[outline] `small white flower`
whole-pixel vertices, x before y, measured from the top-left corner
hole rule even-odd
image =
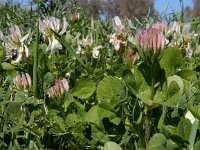
[[[52,54],[53,53],[57,50],[62,49],[62,46],[57,39],[54,38],[52,41],[49,41],[49,44],[47,48],[47,52],[49,50],[51,50]]]
[[[100,46],[94,47],[92,51],[93,57],[93,58],[97,59],[99,54],[99,50],[103,48],[102,47],[100,44]]]
[[[115,16],[113,20],[114,20],[114,27],[115,25],[114,29],[117,33],[121,33],[124,28],[125,28],[124,25],[122,25],[120,18],[117,16]]]
[[[118,51],[120,48],[121,39],[120,41],[117,37],[117,34],[115,33],[112,35],[111,36],[109,43],[112,43],[114,46],[116,51]]]
[[[90,48],[92,46],[93,42],[92,35],[90,39],[89,36],[86,36],[86,38],[83,38],[82,41],[82,46],[85,47],[89,46]]]

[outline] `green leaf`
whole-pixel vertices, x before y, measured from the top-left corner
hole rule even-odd
[[[18,91],[15,96],[15,97],[14,101],[17,102],[24,102],[26,99],[25,92],[23,91]]]
[[[200,121],[200,105],[193,105],[195,106],[191,105],[188,107],[188,108],[194,117],[199,119]]]
[[[195,143],[194,148],[194,150],[200,150],[200,140],[199,140]]]
[[[15,68],[16,67],[12,65],[9,63],[5,62],[3,63],[2,64],[2,68],[6,70],[14,70]]]
[[[183,79],[190,81],[195,81],[197,79],[196,72],[192,70],[188,70],[184,69],[185,70],[181,70],[181,71],[177,73],[178,75],[179,76]]]
[[[142,73],[135,67],[131,70],[127,69],[123,71],[123,76],[127,84],[128,84],[138,93],[145,91],[147,89],[148,85],[145,80]]]
[[[148,105],[152,105],[152,101],[153,102],[150,98],[151,93],[151,89],[150,88],[146,82],[142,74],[137,68],[133,68],[132,70],[127,69],[123,71],[123,78],[130,91],[136,96],[140,98],[140,100],[141,100]]]
[[[157,150],[161,149],[162,150],[167,149],[164,147],[166,143],[166,138],[163,134],[159,133],[157,133],[154,135],[153,136],[148,143],[147,148],[149,150],[155,150],[153,149]]]
[[[64,132],[65,128],[65,123],[63,118],[59,116],[54,116],[52,119],[55,124],[59,125],[60,129],[62,129]],[[74,122],[75,122],[75,121],[74,120]],[[68,125],[68,124],[67,123],[67,125]]]
[[[170,125],[165,126],[167,125],[165,125],[161,127],[163,128],[160,129],[160,131],[166,138],[168,138],[172,135],[177,134],[177,130],[174,126]]]
[[[146,104],[150,106],[151,105],[153,104],[153,101],[150,99],[151,91],[150,87],[146,87],[146,90],[139,93],[137,95],[141,101],[142,101]]]
[[[101,130],[98,130],[95,125],[91,125],[91,131],[93,140],[98,141],[105,142],[109,141],[109,137]]]
[[[165,70],[166,76],[169,76],[172,72],[172,71],[176,69],[176,68],[183,60],[183,56],[181,50],[174,48],[170,47],[166,49],[165,48],[164,53],[160,61],[160,64],[161,68]]]
[[[86,99],[90,97],[94,92],[96,89],[96,84],[90,79],[80,79],[76,84],[72,90],[72,94],[71,92],[72,95],[81,99]]]
[[[104,144],[104,150],[122,150],[122,148],[120,147],[121,146],[116,143],[111,141],[110,141]]]
[[[167,97],[166,102],[167,106],[174,107],[183,106],[186,102],[186,97],[184,93],[184,85],[183,81],[179,76],[175,75],[174,76],[168,77],[167,80],[167,88],[168,86],[167,93]]]
[[[195,55],[199,55],[200,53],[200,46],[199,44],[194,52]]]
[[[158,129],[161,129],[164,124],[165,114],[164,116],[163,112],[159,120],[158,125]]]
[[[99,116],[98,113],[98,106],[96,105],[94,106],[86,113],[84,121],[85,120],[86,122],[93,123],[99,126],[100,122]]]
[[[63,102],[65,103],[61,106],[64,108],[64,112],[66,112],[71,103],[75,101],[72,99],[67,99]]]
[[[116,78],[117,77],[107,76],[109,77],[105,77],[99,84],[97,88],[97,99],[100,101],[105,100],[109,100],[111,99],[117,94],[117,90],[121,82],[120,79]]]
[[[188,119],[181,119],[181,120],[178,125],[177,132],[177,134],[181,137],[186,140],[189,140],[190,133],[192,124],[191,123]]]
[[[180,148],[175,142],[170,139],[168,139],[166,143],[167,150],[179,150]]]
[[[101,121],[103,118],[109,118],[110,122],[111,122],[117,125],[120,123],[121,119],[117,117],[115,113],[111,111],[105,109],[101,107],[98,107],[98,115]]]
[[[10,102],[7,108],[6,112],[16,119],[19,118],[20,118],[21,114],[21,105],[19,103],[15,102]]]
[[[74,127],[77,122],[78,122],[78,118],[76,114],[69,114],[66,118],[66,125],[69,127]]]

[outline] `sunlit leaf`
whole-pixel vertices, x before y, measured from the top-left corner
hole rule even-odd
[[[117,95],[117,90],[121,82],[120,79],[119,79],[115,77],[107,76],[109,77],[105,77],[99,84],[97,88],[97,99],[101,101],[110,99]]]
[[[183,60],[183,56],[182,55],[181,50],[174,48],[170,47],[166,49],[165,48],[164,53],[160,61],[160,64],[161,68],[165,70],[166,76],[169,76],[175,69]]]
[[[120,147],[121,146],[116,143],[111,141],[110,141],[104,144],[104,150],[122,150],[122,148]]]
[[[81,99],[86,99],[90,97],[94,92],[96,89],[96,85],[92,80],[88,79],[80,79],[76,84],[72,90],[71,94],[76,97],[80,98]]]

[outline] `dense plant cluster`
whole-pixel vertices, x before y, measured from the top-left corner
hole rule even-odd
[[[26,26],[23,21],[15,21],[5,22],[6,18],[1,18],[0,35],[0,117],[0,149],[59,149],[80,150],[84,149],[105,150],[123,150],[145,149],[149,150],[180,149],[198,150],[200,146],[200,132],[199,128],[200,110],[200,87],[199,79],[200,65],[199,61],[200,51],[200,40],[199,36],[200,28],[198,19],[194,18],[192,22],[184,22],[177,16],[165,21],[161,18],[148,16],[141,21],[137,20],[121,19],[117,16],[111,20],[96,20],[89,14],[79,8],[75,8],[69,12],[56,11],[42,15],[39,6],[37,11],[30,10],[30,16],[26,16]],[[24,16],[23,12],[19,17]]]

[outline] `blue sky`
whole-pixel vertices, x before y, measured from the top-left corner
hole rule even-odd
[[[167,15],[168,14],[174,11],[176,12],[180,12],[181,8],[179,0],[155,0],[155,8],[159,11],[157,12],[162,12],[162,11],[168,4],[168,7],[166,11]],[[184,6],[190,6],[192,9],[193,5],[192,0],[183,0]]]
[[[158,12],[161,12],[168,4],[168,7],[166,11],[167,15],[168,14],[174,11],[177,12],[179,12],[181,10],[181,6],[180,5],[179,0],[155,0],[155,7]],[[183,0],[184,4],[184,6],[188,6],[193,7],[193,5],[192,0]],[[13,1],[17,2],[15,1],[19,2],[23,2],[23,5],[27,5],[29,1],[30,0],[13,0]],[[0,0],[0,2],[3,1],[9,1],[7,0]]]

